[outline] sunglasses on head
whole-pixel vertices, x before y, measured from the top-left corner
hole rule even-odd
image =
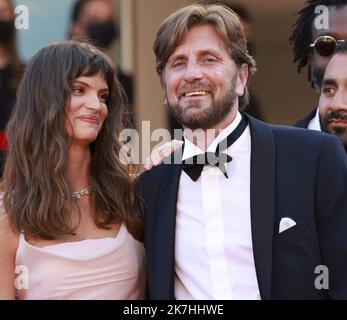
[[[343,42],[346,40],[335,40],[333,37],[329,36],[320,36],[313,42],[315,43],[310,44],[310,48],[314,48],[314,49],[317,53],[318,54],[323,57],[327,57],[331,56],[334,52],[338,44]]]

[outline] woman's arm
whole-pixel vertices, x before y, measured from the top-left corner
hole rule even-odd
[[[5,213],[0,198],[0,265],[0,300],[10,300],[15,299],[15,260],[16,252],[18,245],[18,237],[11,228],[9,218]]]

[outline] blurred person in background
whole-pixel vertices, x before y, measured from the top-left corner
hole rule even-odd
[[[109,0],[76,0],[73,6],[71,21],[69,28],[69,36],[72,38],[86,37],[95,45],[107,51],[109,50],[114,42],[119,39],[120,33],[118,24],[116,21],[115,14],[112,2]],[[132,77],[124,73],[118,66],[117,69],[118,77],[121,83],[124,88],[131,108],[133,101],[133,81]]]
[[[303,68],[307,67],[308,73],[308,80],[313,88],[319,93],[326,68],[337,46],[337,43],[347,40],[347,0],[308,0],[298,14],[298,19],[294,25],[290,40],[294,56],[294,60],[297,64],[299,74]],[[301,120],[294,124],[299,127],[336,134],[323,125],[322,127],[322,120],[324,117],[323,111],[316,107],[311,113]],[[327,6],[329,14],[328,28],[317,29],[315,21],[319,14],[315,13],[315,9],[320,5]],[[345,115],[338,111],[336,115],[342,119]],[[342,135],[337,135],[341,140]],[[341,141],[346,145],[346,141]]]
[[[5,135],[5,128],[15,102],[16,90],[16,86],[19,80],[23,67],[18,56],[16,48],[16,31],[14,23],[14,15],[13,6],[11,0],[0,0],[0,179],[1,179],[5,158],[5,154],[7,147],[7,143]]]

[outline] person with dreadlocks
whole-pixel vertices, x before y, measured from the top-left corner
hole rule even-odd
[[[344,42],[347,38],[347,0],[308,0],[303,8],[298,14],[299,16],[294,26],[290,40],[293,50],[294,60],[298,65],[298,73],[305,67],[308,66],[308,79],[315,90],[319,93],[326,68],[339,43]],[[346,122],[347,116],[346,110],[338,109],[333,113],[328,114],[330,108],[315,108],[312,112],[303,119],[297,122],[295,126],[334,134],[339,137],[346,149],[347,141],[347,126]],[[323,5],[328,8],[329,16],[328,28],[318,29],[318,24],[315,23],[318,15],[315,11],[317,7]],[[328,125],[322,119],[333,116],[332,120],[344,124],[337,129],[332,125]]]

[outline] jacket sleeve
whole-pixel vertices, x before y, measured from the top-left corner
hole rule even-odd
[[[316,191],[316,214],[318,233],[322,257],[324,265],[328,267],[329,273],[329,286],[328,293],[330,299],[347,299],[347,156],[340,141],[334,136],[329,136],[324,145],[320,154],[317,176]]]

